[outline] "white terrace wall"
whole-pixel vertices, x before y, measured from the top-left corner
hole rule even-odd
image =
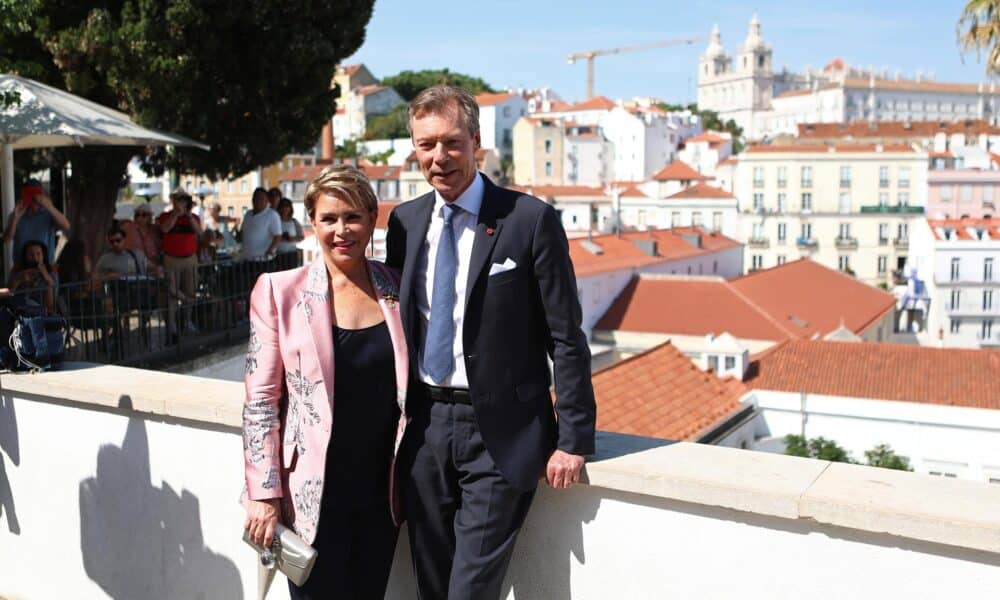
[[[586,467],[589,483],[564,493],[541,489],[519,541],[507,583],[509,599],[702,598],[993,598],[1000,587],[1000,489],[988,485],[709,446],[600,434],[600,454]],[[241,384],[115,367],[96,367],[38,375],[3,375],[0,397],[0,597],[7,599],[255,599],[256,569],[252,552],[239,541],[243,515],[236,501],[243,480],[239,426]],[[388,598],[405,600],[415,597],[403,530]],[[283,581],[278,580],[270,598],[288,598]]]

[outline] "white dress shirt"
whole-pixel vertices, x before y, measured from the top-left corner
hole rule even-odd
[[[453,342],[455,369],[451,376],[438,384],[423,370],[423,340],[418,352],[419,364],[419,376],[422,382],[432,385],[440,385],[445,387],[468,388],[468,380],[465,366],[462,336],[469,267],[478,217],[483,199],[484,185],[481,176],[478,172],[476,177],[466,190],[453,203],[461,209],[454,214],[452,223],[457,249],[456,255],[457,261],[456,299],[454,315],[455,338]],[[430,315],[437,250],[443,227],[443,208],[446,200],[435,190],[435,201],[425,243],[419,253],[414,284],[417,307],[423,321],[423,329],[426,333]]]

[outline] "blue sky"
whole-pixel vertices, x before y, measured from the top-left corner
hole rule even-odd
[[[851,64],[899,69],[911,77],[919,69],[933,72],[937,81],[975,82],[985,79],[983,66],[975,55],[965,56],[964,64],[956,44],[956,25],[964,0],[828,0],[820,2],[762,0],[757,2],[688,0],[572,2],[564,0],[435,1],[377,0],[364,45],[347,63],[364,62],[377,78],[406,69],[445,68],[482,77],[494,86],[552,87],[567,101],[584,98],[586,71],[584,63],[566,64],[567,53],[706,34],[718,22],[725,50],[734,55],[745,37],[752,13],[759,15],[765,40],[772,46],[775,66],[801,70],[808,66],[819,68],[838,56]],[[682,46],[597,58],[597,93],[614,98],[650,95],[674,101],[694,100],[697,62],[705,43]]]

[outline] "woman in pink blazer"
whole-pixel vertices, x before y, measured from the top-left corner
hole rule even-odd
[[[370,182],[362,172],[350,166],[336,165],[324,169],[308,186],[304,203],[322,255],[310,265],[288,271],[261,275],[252,292],[250,306],[251,333],[246,362],[246,392],[243,429],[247,499],[246,525],[255,541],[269,546],[278,520],[316,548],[319,556],[309,580],[300,588],[290,583],[291,598],[383,598],[390,570],[400,519],[394,481],[394,460],[407,422],[404,403],[408,374],[408,357],[399,310],[396,274],[380,263],[367,260],[364,253],[375,228],[377,206]]]

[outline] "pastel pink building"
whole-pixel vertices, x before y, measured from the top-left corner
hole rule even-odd
[[[997,215],[997,206],[1000,201],[1000,170],[948,169],[933,169],[928,171],[928,193],[926,213],[927,217],[932,219],[981,218]]]

